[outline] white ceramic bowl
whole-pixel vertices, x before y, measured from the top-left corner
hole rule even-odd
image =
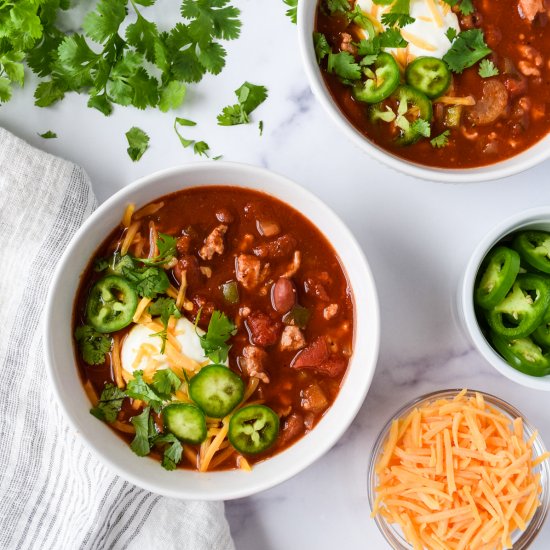
[[[489,231],[475,249],[468,263],[462,280],[459,287],[458,306],[458,312],[460,320],[464,326],[469,337],[477,349],[488,362],[502,374],[512,380],[525,386],[536,389],[550,391],[550,376],[540,377],[529,376],[511,367],[493,348],[486,339],[478,324],[474,308],[474,286],[479,268],[487,253],[505,236],[515,231],[529,229],[539,229],[550,231],[550,207],[540,207],[521,212],[508,218]]]
[[[460,169],[450,169],[430,167],[408,161],[390,153],[369,140],[350,123],[335,102],[325,84],[317,62],[313,45],[312,34],[314,30],[315,13],[318,0],[299,0],[298,5],[298,26],[300,49],[304,66],[312,91],[331,118],[345,135],[361,149],[377,160],[403,173],[424,179],[435,181],[463,183],[492,180],[510,176],[524,171],[550,158],[550,134],[529,149],[509,159],[493,164],[478,168]]]
[[[380,322],[377,294],[370,269],[360,247],[342,221],[323,203],[309,192],[286,178],[260,168],[240,164],[208,161],[164,170],[136,181],[117,193],[97,209],[77,232],[60,260],[53,278],[46,307],[45,352],[49,375],[58,400],[67,418],[86,443],[105,464],[121,476],[139,486],[157,493],[177,498],[211,500],[239,498],[266,489],[293,476],[329,450],[350,425],[363,402],[371,382],[378,355]],[[74,358],[71,323],[74,299],[81,275],[99,245],[119,223],[127,203],[134,203],[139,207],[161,196],[185,188],[205,185],[232,185],[260,190],[276,197],[297,209],[313,222],[327,238],[339,255],[353,289],[355,301],[354,352],[337,399],[315,428],[287,450],[255,466],[250,474],[239,470],[208,473],[200,473],[186,470],[164,471],[155,459],[137,457],[108,426],[89,415],[90,403],[83,389]]]

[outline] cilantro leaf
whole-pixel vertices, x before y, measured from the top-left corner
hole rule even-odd
[[[448,137],[451,131],[447,130],[446,131],[430,140],[430,144],[435,148],[442,148],[447,146],[448,144]]]
[[[165,353],[165,348],[167,337],[167,330],[170,317],[180,318],[181,314],[177,307],[174,299],[169,297],[161,297],[151,304],[148,309],[149,313],[153,316],[159,316],[164,327],[162,331],[150,335],[160,337],[162,342],[160,353]]]
[[[339,12],[344,13],[350,10],[351,6],[349,0],[326,0],[326,5],[331,15]]]
[[[227,359],[228,353],[231,346],[227,344],[227,340],[232,336],[236,334],[236,327],[232,321],[222,312],[215,310],[212,315],[209,323],[207,331],[204,335],[200,336],[200,343],[207,357],[211,359],[214,363],[224,363]],[[196,323],[198,323],[200,315],[196,318]]]
[[[264,125],[263,120],[260,120],[258,124],[258,127],[260,136],[264,135],[263,134]]]
[[[225,107],[220,115],[217,116],[218,125],[227,126],[248,123],[250,119],[248,115],[258,107],[262,103],[267,99],[268,91],[264,86],[252,84],[248,82],[244,82],[235,92],[238,100],[238,104]]]
[[[416,133],[426,138],[430,137],[431,132],[431,128],[429,123],[426,119],[418,118],[411,124],[411,129]]]
[[[116,386],[108,382],[104,387],[97,405],[90,410],[90,413],[97,418],[105,422],[111,423],[115,421],[122,406],[123,401],[126,396],[125,392]]]
[[[156,371],[153,378],[153,386],[158,394],[169,400],[171,395],[176,392],[181,385],[181,381],[177,375],[169,368]]]
[[[110,336],[96,332],[93,328],[87,325],[76,327],[75,334],[75,338],[78,344],[80,352],[84,361],[90,365],[97,365],[105,363],[106,355],[111,349],[112,342]]]
[[[128,382],[126,390],[126,396],[143,401],[152,407],[156,411],[160,410],[163,401],[162,396],[158,395],[154,388],[143,380],[143,371],[137,369],[133,374],[134,378]]]
[[[149,425],[150,413],[150,407],[146,407],[140,414],[131,418],[131,422],[135,428],[135,436],[130,445],[131,449],[139,456],[145,456],[149,454],[151,449],[151,445],[149,439],[150,423]]]
[[[286,16],[289,17],[292,22],[292,23],[296,24],[297,22],[297,12],[298,0],[283,0],[283,1],[289,8],[285,13]]]
[[[187,89],[185,84],[176,80],[171,80],[164,88],[161,93],[159,103],[159,107],[162,112],[166,112],[171,109],[176,109],[181,106],[185,98]]]
[[[177,239],[169,235],[159,232],[157,237],[156,244],[158,251],[158,255],[150,259],[140,259],[141,263],[148,265],[161,265],[171,261],[176,253],[176,245]]]
[[[488,78],[493,76],[497,76],[499,74],[499,70],[491,60],[487,59],[483,59],[480,63],[478,71],[479,75],[483,78]]]
[[[361,77],[361,69],[359,65],[355,60],[354,56],[348,52],[342,51],[341,52],[328,54],[327,71],[330,73],[334,73],[344,81],[348,81],[359,80]]]
[[[485,43],[483,31],[479,29],[470,29],[459,33],[453,42],[448,52],[442,58],[447,64],[452,72],[458,73],[462,73],[464,69],[469,67],[488,55],[493,52]]]
[[[100,43],[104,43],[113,35],[117,33],[120,26],[126,16],[126,2],[107,0],[100,0],[96,6],[96,10],[87,14],[84,19],[83,26],[83,30],[87,36],[96,42]]]
[[[475,10],[473,5],[472,0],[461,0],[459,7],[460,12],[464,15],[468,15],[472,14]]]
[[[122,276],[132,283],[140,296],[154,299],[159,294],[163,294],[167,289],[171,285],[164,269],[153,266],[147,266],[141,267],[137,265],[136,261],[142,261],[141,259],[135,260],[130,255],[126,255],[120,258],[115,258],[113,265],[113,272]]]
[[[458,33],[457,32],[453,27],[449,27],[445,33],[446,36],[449,40],[451,43],[455,39]]]
[[[385,25],[391,27],[397,26],[402,27],[413,23],[416,20],[410,16],[410,0],[396,0],[393,4],[389,12],[382,15],[381,22]]]
[[[52,131],[49,130],[41,134],[37,134],[44,139],[54,139],[58,137],[56,133]]]
[[[402,48],[406,47],[408,43],[403,37],[400,30],[397,28],[393,27],[387,29],[378,35],[379,43],[381,48]]]
[[[208,144],[204,141],[198,141],[193,144],[193,149],[194,153],[200,155],[198,156],[203,156],[203,155],[208,157],[210,149]]]
[[[212,41],[212,38],[231,40],[239,37],[241,28],[241,23],[238,18],[240,13],[238,9],[227,5],[229,0],[183,0],[181,9],[181,13],[183,17],[194,20],[189,24],[189,31],[194,40],[200,45],[206,44]]]
[[[194,126],[197,124],[192,121],[176,117],[174,121],[174,130],[178,137],[182,146],[186,148],[193,146],[194,154],[209,156],[210,146],[204,141],[196,141],[192,139],[188,139],[182,136],[178,129],[178,125],[190,126]]]
[[[167,470],[174,470],[179,462],[181,461],[183,450],[183,446],[173,433],[167,433],[162,435],[157,436],[153,441],[154,444],[167,444],[164,451],[161,465]]]
[[[324,34],[318,32],[314,32],[313,37],[314,47],[318,63],[320,63],[328,54],[332,52],[332,49],[327,40]]]
[[[137,127],[133,127],[125,134],[128,141],[129,146],[127,150],[129,157],[135,162],[139,160],[143,155],[148,148],[149,141],[149,137],[144,131]]]

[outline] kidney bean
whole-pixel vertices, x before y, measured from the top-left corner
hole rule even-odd
[[[296,289],[294,283],[286,277],[280,277],[272,287],[271,298],[273,307],[278,313],[285,314],[291,309],[296,302]]]
[[[329,359],[330,352],[325,337],[318,337],[308,346],[296,355],[291,365],[292,368],[315,368],[319,366],[324,362]]]
[[[251,343],[258,346],[265,347],[273,345],[278,341],[282,326],[281,322],[271,319],[266,313],[255,311],[248,316],[245,321],[245,324],[249,333]]]

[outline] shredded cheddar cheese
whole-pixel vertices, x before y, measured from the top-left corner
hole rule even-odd
[[[401,33],[403,37],[406,41],[411,43],[419,48],[429,51],[436,51],[437,49],[436,47],[419,37],[405,30],[401,29]]]
[[[486,550],[512,548],[512,535],[517,529],[524,530],[540,505],[539,498],[541,487],[540,474],[533,472],[535,468],[550,457],[550,452],[537,457],[533,457],[533,444],[537,434],[525,439],[522,418],[512,419],[486,402],[481,394],[470,395],[464,390],[451,399],[440,399],[417,407],[405,417],[393,421],[386,441],[375,469],[378,479],[372,516],[380,515],[392,524],[398,524],[414,550],[435,549],[457,549],[462,550],[482,548]]]
[[[129,203],[126,208],[122,219],[122,225],[125,227],[129,227],[131,223],[133,214],[135,209],[135,204],[133,203]]]
[[[461,105],[470,106],[475,105],[476,102],[473,96],[457,97],[447,96],[443,96],[434,100],[434,102],[437,102],[450,105]]]
[[[433,19],[439,28],[443,27],[444,22],[441,14],[434,1],[435,0],[426,0],[426,2],[433,16]]]

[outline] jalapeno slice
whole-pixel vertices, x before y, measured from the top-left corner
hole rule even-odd
[[[223,365],[209,365],[204,368],[189,381],[189,394],[192,400],[204,411],[207,416],[214,418],[222,418],[231,412],[242,400],[244,393],[244,384],[241,378],[227,367]]]
[[[433,116],[433,110],[432,103],[429,98],[417,90],[409,86],[404,85],[398,88],[391,97],[398,103],[397,113],[397,117],[393,123],[399,130],[399,136],[395,142],[400,145],[409,145],[414,143],[422,137],[414,128],[412,123],[419,118],[431,123]]]
[[[550,233],[544,231],[530,230],[519,233],[513,240],[513,246],[519,253],[522,259],[533,268],[545,273],[550,273]]]
[[[86,307],[86,317],[88,322],[97,332],[104,333],[109,333],[117,331],[125,327],[130,324],[138,304],[138,294],[131,284],[125,279],[116,275],[109,275],[97,281],[90,291]]]
[[[451,74],[445,62],[438,58],[426,56],[427,57],[418,57],[407,66],[405,73],[406,82],[411,86],[424,94],[429,98],[434,99],[443,95],[448,88],[451,82]]]
[[[493,249],[485,259],[480,270],[481,275],[475,293],[475,300],[478,305],[485,309],[491,309],[504,299],[512,287],[520,270],[520,256],[516,251],[506,247],[501,246]]]
[[[245,454],[256,454],[267,450],[274,444],[277,438],[279,430],[279,419],[276,413],[271,409],[262,405],[249,405],[237,411],[231,418],[228,433],[228,438],[232,446],[238,451]]]
[[[529,375],[539,377],[545,376],[550,374],[550,361],[548,354],[544,354],[542,350],[530,337],[508,340],[497,334],[493,333],[491,337],[493,344],[496,349],[509,364],[517,370]]]
[[[367,79],[363,82],[357,83],[352,89],[353,96],[356,100],[367,103],[378,103],[391,95],[399,85],[400,74],[398,65],[393,56],[388,53],[382,52],[378,56],[372,66],[364,69]]]
[[[533,274],[519,274],[510,291],[503,300],[487,312],[487,319],[490,327],[497,334],[508,339],[516,339],[525,337],[532,333],[542,321],[550,303],[550,291],[548,283],[544,277]]]
[[[174,434],[181,441],[192,444],[200,444],[207,438],[207,428],[205,415],[197,406],[187,403],[172,403],[163,408],[162,413],[163,422],[165,429]]]

